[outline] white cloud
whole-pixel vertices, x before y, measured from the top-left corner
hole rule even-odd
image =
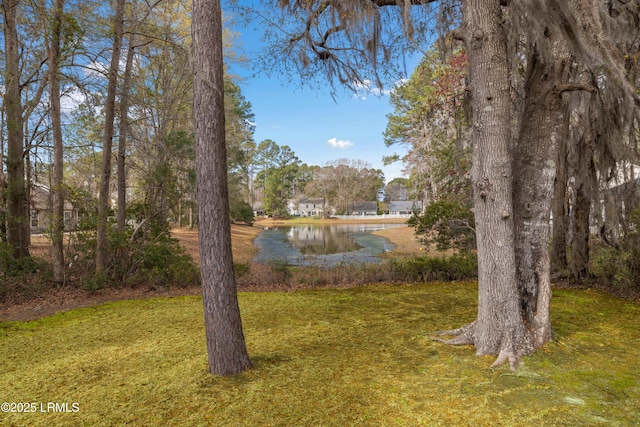
[[[373,87],[371,81],[367,79],[360,82],[354,82],[353,87],[355,90],[354,97],[359,99],[363,101],[366,100],[368,95],[378,96],[388,96],[391,92],[391,90],[379,88],[380,87]]]
[[[86,97],[80,90],[74,89],[62,96],[61,99],[61,107],[62,113],[66,114],[70,114],[74,110],[78,108],[82,103],[86,102]]]
[[[346,140],[339,140],[335,137],[328,140],[327,143],[331,148],[336,149],[346,149],[354,145],[355,144],[350,141]]]

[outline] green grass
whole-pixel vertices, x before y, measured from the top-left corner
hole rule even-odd
[[[248,348],[255,366],[251,371],[227,379],[208,375],[201,298],[193,297],[125,301],[63,313],[34,322],[0,323],[0,402],[63,402],[80,404],[78,413],[0,413],[0,426],[108,425],[173,426],[207,425],[218,426],[477,426],[625,426],[640,423],[640,304],[586,291],[556,290],[552,310],[557,339],[526,359],[516,374],[505,367],[489,369],[492,358],[475,356],[472,348],[447,346],[428,339],[432,331],[460,326],[475,317],[477,295],[474,282],[396,286],[367,286],[350,289],[240,294],[240,299]]]

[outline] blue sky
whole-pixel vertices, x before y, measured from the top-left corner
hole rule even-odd
[[[362,160],[383,171],[387,182],[402,175],[402,163],[398,162],[388,166],[383,166],[382,157],[393,153],[404,154],[404,148],[399,146],[385,147],[383,135],[387,122],[386,115],[393,111],[387,91],[381,95],[378,88],[363,88],[356,94],[339,90],[332,98],[330,86],[318,89],[287,83],[291,79],[275,77],[251,68],[251,59],[258,55],[261,48],[257,31],[236,27],[240,33],[239,40],[240,50],[250,61],[244,67],[232,66],[232,72],[244,78],[240,83],[244,96],[252,105],[256,125],[254,137],[257,144],[268,138],[274,141],[280,146],[288,145],[303,163],[322,166],[331,161],[342,158]],[[417,59],[413,57],[408,66],[413,67],[417,64]],[[406,70],[411,73],[412,67]]]

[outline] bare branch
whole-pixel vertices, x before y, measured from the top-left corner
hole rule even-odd
[[[595,93],[597,91],[596,87],[582,83],[566,83],[564,84],[560,84],[555,86],[555,92],[560,93],[568,92],[573,91],[586,91],[591,93]]]
[[[465,40],[463,32],[459,29],[456,29],[452,31],[446,36],[454,40],[458,40],[464,42]]]

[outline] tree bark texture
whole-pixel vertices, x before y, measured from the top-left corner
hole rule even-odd
[[[235,282],[231,245],[226,157],[221,7],[219,0],[193,0],[192,22],[194,85],[194,100],[197,192],[199,215],[199,234],[205,322],[210,373],[228,375],[241,372],[251,367],[245,344]]]
[[[114,133],[115,111],[115,105],[118,69],[120,60],[124,25],[124,12],[125,0],[117,0],[114,20],[115,32],[112,54],[108,77],[107,97],[105,103],[105,122],[103,142],[101,175],[99,196],[96,241],[96,274],[102,273],[106,270],[108,262],[107,243],[107,222],[110,204],[110,188],[112,143]]]
[[[508,361],[514,370],[520,356],[529,353],[533,348],[523,320],[516,280],[516,271],[512,193],[512,177],[510,145],[510,95],[506,37],[502,24],[502,13],[499,0],[469,0],[464,2],[463,19],[463,29],[469,57],[469,84],[471,92],[473,113],[472,143],[474,148],[472,174],[478,255],[479,302],[477,319],[470,325],[460,330],[451,332],[458,333],[458,337],[449,342],[456,344],[473,344],[478,355],[497,355],[494,366]]]
[[[60,75],[59,68],[63,19],[64,0],[56,0],[52,28],[50,45],[48,46],[49,66],[49,75],[52,130],[53,134],[53,166],[52,199],[51,228],[52,244],[51,248],[53,272],[53,281],[60,284],[64,283],[65,275],[64,246],[63,238],[64,234],[64,198],[65,192],[63,186],[63,145],[60,100]]]
[[[597,94],[581,94],[580,101],[577,108],[580,125],[574,135],[575,152],[572,158],[572,178],[573,199],[571,217],[571,253],[569,268],[572,278],[580,280],[588,277],[590,222],[593,189],[595,188],[596,174],[593,158],[595,151],[595,134],[594,130],[595,120],[593,106],[598,104],[592,100]]]
[[[567,107],[558,88],[566,80],[569,67],[569,56],[558,51],[557,60],[545,64],[539,57],[536,48],[532,46],[532,53],[529,58],[528,71],[525,84],[525,102],[518,141],[514,148],[514,197],[515,250],[520,303],[525,322],[530,332],[534,348],[538,348],[552,338],[549,308],[551,296],[550,264],[549,249],[551,201],[553,197],[559,141],[562,136],[565,125]]]
[[[28,198],[25,174],[23,136],[23,123],[20,82],[19,55],[19,43],[16,23],[17,9],[20,0],[2,0],[2,7],[4,18],[5,58],[5,78],[6,92],[4,97],[5,111],[7,122],[7,184],[6,193],[8,204],[7,227],[7,240],[12,246],[16,258],[29,256],[30,228]]]
[[[591,148],[587,142],[587,147],[581,147],[582,155],[578,157],[587,157],[584,168],[587,169],[579,172],[579,178],[576,180],[574,189],[575,195],[573,218],[573,226],[571,244],[570,271],[574,279],[584,279],[588,277],[589,273],[588,265],[589,261],[589,248],[591,197],[590,178],[594,172],[591,160],[588,156]]]
[[[554,182],[554,191],[552,209],[552,218],[553,216],[552,229],[551,264],[551,270],[553,274],[567,269],[568,265],[567,260],[567,229],[569,224],[568,220],[567,171],[567,140],[569,137],[569,120],[566,120],[561,135],[558,140],[558,152],[556,164],[556,176]]]

